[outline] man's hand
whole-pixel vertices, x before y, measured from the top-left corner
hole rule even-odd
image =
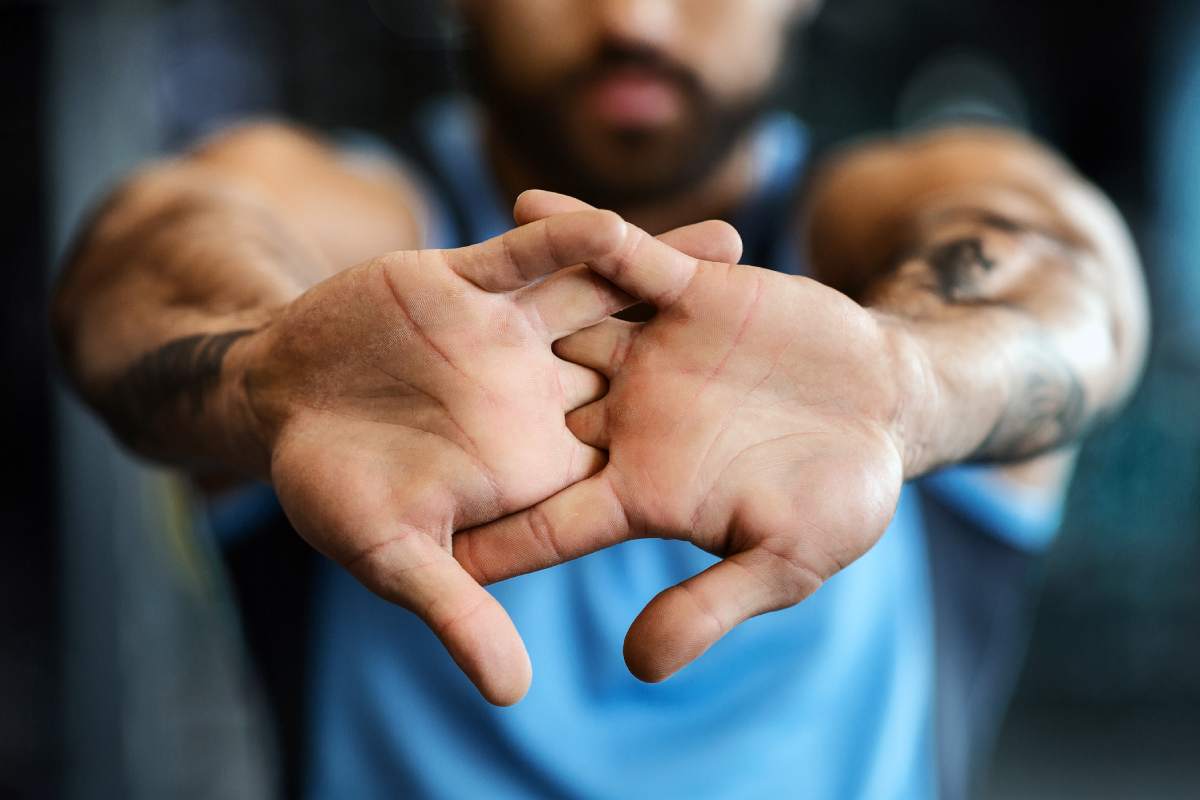
[[[687,539],[725,560],[655,598],[634,621],[626,640],[626,660],[632,672],[644,680],[661,681],[700,655],[731,628],[752,616],[796,604],[873,545],[893,516],[903,476],[904,398],[912,398],[923,377],[920,362],[900,332],[836,291],[815,282],[762,269],[692,259],[633,229],[623,258],[593,263],[593,267],[627,292],[656,306],[657,316],[642,325],[610,319],[556,343],[559,355],[609,375],[609,394],[569,414],[568,424],[582,441],[609,450],[609,463],[601,472],[526,511],[455,537],[454,555],[479,581],[494,581],[570,559],[632,537],[651,536]],[[565,207],[565,197],[528,193],[518,215],[528,218]]]
[[[484,523],[526,507],[595,472],[603,463],[603,454],[572,436],[563,414],[601,396],[606,383],[596,372],[555,357],[550,343],[629,304],[630,299],[584,266],[562,269],[586,260],[606,264],[620,252],[627,226],[612,213],[591,210],[542,219],[484,243],[458,250],[397,252],[375,259],[317,285],[288,306],[277,319],[230,354],[232,363],[242,362],[249,403],[269,455],[271,480],[292,524],[311,545],[341,564],[372,591],[421,615],[487,699],[500,705],[518,701],[531,680],[528,657],[507,613],[450,556],[453,531]],[[717,222],[673,231],[674,243],[736,255],[740,244]]]

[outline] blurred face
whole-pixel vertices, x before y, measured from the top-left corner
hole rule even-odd
[[[813,0],[464,0],[464,10],[476,40],[467,55],[470,74],[499,139],[547,186],[604,205],[640,204],[678,193],[710,174],[764,105],[779,66],[790,20]]]

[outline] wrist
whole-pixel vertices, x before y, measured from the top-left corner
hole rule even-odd
[[[214,399],[214,408],[223,450],[222,459],[239,472],[264,480],[269,478],[272,427],[264,416],[262,406],[258,399],[254,376],[260,373],[269,354],[267,342],[270,332],[270,324],[254,329],[234,342],[227,354],[217,395]]]
[[[916,478],[951,460],[944,451],[939,422],[944,419],[942,412],[944,390],[926,331],[911,320],[881,311],[871,310],[888,341],[893,384],[896,388],[896,400],[892,416],[890,433],[902,458],[905,480]]]

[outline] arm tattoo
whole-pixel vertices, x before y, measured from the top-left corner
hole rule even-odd
[[[1081,382],[1073,369],[1054,347],[1041,336],[1030,332],[1023,352],[1022,371],[1016,379],[1016,389],[990,431],[976,452],[982,458],[1007,459],[1027,457],[1049,450],[1082,434],[1088,423],[1086,395]]]
[[[1019,306],[998,298],[988,298],[982,279],[1002,264],[999,260],[988,256],[981,236],[964,236],[940,243],[926,250],[921,256],[932,272],[933,284],[928,286],[948,305],[1000,308],[1022,315],[1033,325],[1021,347],[1020,374],[1015,378],[1013,394],[976,453],[983,458],[1006,459],[1027,457],[1055,447],[1080,435],[1086,426],[1089,416],[1084,388],[1074,369],[1038,327],[1038,321]],[[983,225],[1012,233],[1026,231],[1016,223],[989,216],[978,220]]]
[[[986,254],[982,235],[963,235],[917,251],[916,256],[926,262],[932,270],[936,291],[943,300],[950,303],[968,303],[987,300],[985,279],[1001,261]],[[1073,244],[1055,233],[983,210],[961,209],[944,215],[944,220],[975,224],[984,229],[988,229],[1012,236],[1032,236],[1069,247]]]
[[[113,383],[101,402],[107,417],[118,434],[131,443],[143,441],[148,433],[161,423],[164,414],[172,410],[196,418],[202,413],[206,399],[219,380],[224,359],[231,346],[239,339],[253,332],[250,328],[220,333],[191,335],[173,340],[139,358],[128,370]]]
[[[934,246],[925,255],[925,259],[932,269],[937,282],[937,290],[944,300],[951,303],[977,297],[979,272],[989,273],[997,264],[984,253],[982,240],[977,236],[956,239]]]

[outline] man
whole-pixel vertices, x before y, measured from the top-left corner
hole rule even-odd
[[[935,795],[939,754],[946,794],[962,793],[962,777],[945,777],[958,742],[933,742],[934,689],[975,676],[935,672],[933,587],[928,560],[938,523],[973,521],[978,542],[962,551],[958,594],[937,593],[938,610],[1004,603],[994,565],[1049,531],[1074,440],[1127,394],[1142,363],[1147,313],[1135,255],[1119,217],[1098,192],[1037,144],[1010,132],[962,128],[861,145],[816,168],[799,212],[790,201],[804,171],[803,135],[795,121],[762,113],[789,27],[813,13],[813,2],[463,1],[482,113],[450,106],[424,121],[428,174],[276,124],[241,127],[132,177],[102,208],[83,234],[54,302],[58,340],[77,387],[128,445],[154,459],[268,480],[292,526],[326,557],[315,583],[306,788],[311,796],[920,797]],[[1005,466],[938,469],[966,461],[1003,462]],[[636,302],[650,307],[621,319],[608,316]],[[514,199],[515,229],[501,216]]]

